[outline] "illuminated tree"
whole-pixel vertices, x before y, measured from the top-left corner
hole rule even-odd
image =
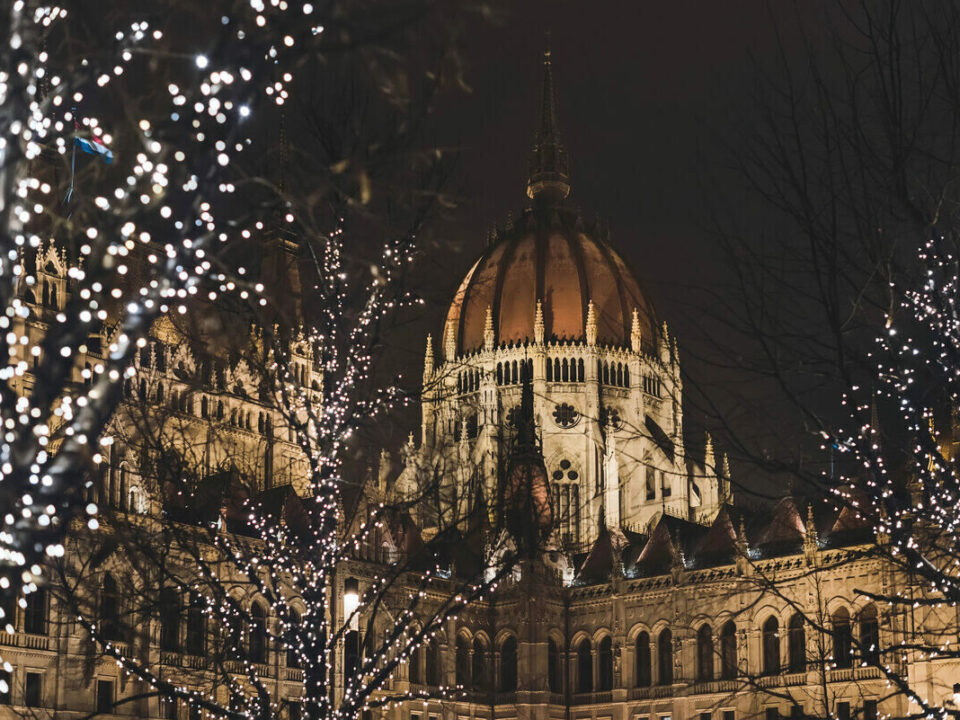
[[[454,63],[446,52],[427,70],[409,68],[403,44],[433,36],[442,51],[446,34],[425,29],[436,8],[432,2],[320,4],[249,0],[223,7],[171,2],[109,9],[77,1],[66,8],[16,0],[2,26],[12,51],[0,61],[0,301],[6,343],[0,370],[0,409],[5,432],[0,449],[0,595],[16,598],[38,592],[54,566],[57,589],[95,645],[154,695],[223,717],[271,717],[288,708],[268,695],[259,662],[280,646],[288,664],[303,673],[302,710],[307,717],[355,717],[362,708],[403,698],[389,683],[391,675],[468,603],[491,590],[510,566],[503,552],[492,572],[483,556],[452,559],[437,552],[450,538],[419,541],[406,515],[416,498],[379,496],[347,471],[357,441],[404,397],[396,383],[379,383],[373,366],[388,316],[417,301],[404,287],[420,227],[437,198],[437,152],[415,153],[419,116]],[[277,508],[255,492],[272,486],[243,472],[272,462],[260,457],[212,468],[197,462],[169,430],[203,425],[218,433],[231,421],[227,398],[244,405],[244,430],[282,439],[296,451],[294,494]],[[210,653],[197,674],[174,677],[126,631],[137,616],[126,612],[133,598],[150,599],[159,646]],[[347,242],[350,219],[372,216],[377,196],[373,170],[390,162],[406,167],[408,204],[403,226],[368,223]],[[307,106],[313,82],[340,102],[325,114],[306,109],[300,128],[315,153],[289,144],[286,109],[296,98]],[[394,555],[344,578],[372,537],[386,529],[407,543]],[[157,342],[192,344],[194,366],[158,366]],[[221,517],[190,516],[215,480],[229,507]],[[261,262],[267,255],[304,268],[302,288],[282,287],[285,274]],[[111,464],[117,445],[135,439],[144,446],[134,469]],[[356,109],[373,105],[387,128],[363,138],[342,130],[371,122]],[[143,563],[133,575],[104,567],[120,542],[120,554]],[[377,100],[337,97],[338,86],[368,73],[360,86]],[[334,689],[334,674],[348,660],[358,670],[341,692]],[[296,153],[299,160],[265,173],[262,158]],[[258,595],[256,603],[240,603],[229,590],[239,585]],[[213,317],[197,336],[179,323]],[[296,315],[283,290],[303,290]],[[449,533],[479,532],[466,522],[451,524]],[[279,125],[279,151],[263,141]],[[102,482],[114,471],[118,482],[107,495]],[[143,483],[135,488],[123,479],[134,470]],[[445,693],[441,682],[417,695]],[[343,613],[343,594],[356,604]]]

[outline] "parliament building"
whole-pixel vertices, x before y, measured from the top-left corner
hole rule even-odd
[[[472,604],[411,658],[389,684],[389,691],[458,686],[450,699],[401,702],[371,713],[393,720],[774,720],[780,716],[872,720],[910,715],[918,707],[888,682],[885,668],[892,668],[917,691],[939,706],[949,701],[960,676],[960,662],[902,649],[922,635],[925,643],[957,643],[958,618],[918,607],[881,605],[868,597],[921,592],[912,579],[871,551],[886,540],[849,507],[835,512],[826,503],[785,496],[761,512],[738,506],[727,456],[709,439],[684,436],[682,373],[676,340],[659,316],[605,223],[588,219],[573,203],[567,155],[558,131],[550,53],[546,53],[541,101],[522,211],[499,226],[458,287],[437,337],[426,337],[420,433],[412,435],[396,468],[384,457],[371,492],[410,498],[431,470],[443,476],[436,501],[410,511],[418,533],[431,538],[463,507],[482,506],[487,514],[502,512],[514,473],[530,479],[521,517],[489,527],[504,527],[499,547],[516,546],[510,522],[541,540],[491,596]],[[208,367],[162,323],[138,357],[126,394],[165,407],[165,422],[188,430],[193,442],[181,454],[212,472],[227,457],[267,495],[297,491],[297,476],[306,471],[296,446],[258,396],[253,370],[236,365]],[[0,632],[11,690],[0,698],[0,717],[86,718],[92,715],[197,720],[193,710],[161,703],[111,660],[92,651],[81,627],[50,590],[11,610],[15,633]],[[143,454],[117,440],[95,489],[95,500],[121,513],[148,517],[170,511],[170,497],[143,471]],[[67,254],[50,244],[27,261],[38,283],[25,292],[32,337],[44,332],[44,318],[62,309],[69,293]],[[186,611],[181,624],[145,629],[139,652],[174,675],[196,661],[204,646]],[[281,647],[257,645],[258,663],[275,699],[287,701],[292,720],[302,672]],[[358,558],[349,572],[362,584],[377,576],[377,563],[404,550],[387,529],[370,553]],[[318,394],[323,383],[307,343],[291,338],[300,384]],[[111,338],[92,338],[77,369],[77,382],[84,382]],[[106,602],[121,602],[122,586],[108,571],[99,584]],[[278,240],[275,257],[291,262],[296,245]],[[134,412],[121,411],[116,423],[137,423]],[[191,375],[204,376],[205,388],[187,387]],[[102,562],[121,568],[122,552]],[[276,621],[261,607],[264,627]]]

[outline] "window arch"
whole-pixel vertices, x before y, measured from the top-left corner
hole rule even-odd
[[[713,666],[714,644],[712,630],[709,624],[705,623],[698,629],[697,636],[697,678],[701,681],[708,681],[713,680]]]
[[[104,576],[101,590],[99,614],[100,632],[106,640],[121,640],[120,616],[119,612],[120,596],[117,584],[112,574],[108,573]]]
[[[859,620],[860,652],[862,661],[869,665],[879,665],[879,634],[878,615],[875,605],[869,604],[861,611]]]
[[[598,691],[609,691],[613,689],[613,659],[612,638],[608,635],[601,640],[598,647],[598,656],[597,660],[598,668]]]
[[[731,619],[722,627],[720,636],[721,648],[721,677],[724,679],[732,679],[736,677],[738,664],[737,655],[736,624]]]
[[[562,693],[562,684],[560,653],[559,648],[555,640],[552,637],[548,639],[548,683],[550,692],[557,693]]]
[[[805,672],[806,668],[806,642],[804,620],[800,613],[795,613],[791,618],[788,625],[788,655],[789,669],[791,673]]]
[[[290,608],[288,615],[288,623],[289,627],[287,635],[286,665],[290,668],[300,668],[300,663],[299,656],[295,648],[299,645],[299,631],[301,623],[301,615],[297,610]]]
[[[651,685],[652,675],[651,669],[650,636],[646,631],[641,631],[636,639],[635,652],[635,685],[638,687],[648,687]]]
[[[577,649],[577,693],[587,693],[592,692],[593,688],[592,665],[592,647],[589,639],[584,638],[579,645]]]
[[[193,593],[190,598],[189,608],[187,612],[186,643],[186,650],[190,655],[200,656],[204,654],[206,641],[206,617],[204,613],[204,602],[199,594]]]
[[[466,688],[470,686],[470,673],[471,669],[470,662],[470,649],[467,638],[463,636],[458,636],[456,640],[455,651],[455,673],[457,685]]]
[[[658,683],[661,685],[669,685],[673,683],[673,648],[672,633],[669,628],[665,628],[658,636]]]
[[[422,659],[421,647],[418,645],[412,649],[408,662],[408,679],[411,684],[421,684],[422,680],[421,669],[421,657]]]
[[[577,361],[577,382],[584,382],[585,373],[584,370],[584,360],[580,357]]]
[[[258,663],[262,663],[266,662],[267,647],[266,628],[266,618],[265,613],[261,605],[257,601],[251,606],[250,619],[249,654],[249,659],[253,662]]]
[[[174,587],[163,587],[160,592],[159,602],[160,628],[160,645],[162,649],[169,651],[179,651],[180,609],[180,595]]]
[[[778,620],[775,616],[771,616],[764,623],[762,629],[762,648],[763,674],[768,675],[777,675],[780,671],[780,649],[779,626]]]
[[[836,668],[849,668],[852,664],[852,637],[849,613],[845,608],[841,607],[832,615],[833,652]]]
[[[483,690],[487,689],[486,646],[478,636],[473,642],[473,648],[471,662],[471,678],[473,688],[477,690]]]
[[[503,692],[511,692],[516,690],[517,684],[517,642],[515,636],[508,636],[501,645],[500,658],[501,663],[500,672],[500,690]]]
[[[440,683],[439,671],[440,665],[440,647],[435,637],[428,641],[425,662],[425,675],[426,683],[431,686],[438,686]]]

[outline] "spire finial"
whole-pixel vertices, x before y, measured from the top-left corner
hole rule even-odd
[[[486,309],[484,332],[484,348],[488,351],[493,349],[495,339],[493,322],[492,309],[489,304]]]
[[[567,157],[559,138],[556,116],[556,105],[549,38],[549,33],[543,60],[543,82],[541,92],[540,120],[531,154],[527,187],[527,195],[532,199],[540,198],[556,202],[565,198],[570,192]]]
[[[638,309],[634,308],[632,312],[631,321],[631,347],[633,351],[638,353],[641,351],[642,341],[642,333]]]
[[[432,378],[434,367],[434,352],[433,348],[432,335],[428,333],[426,341],[426,345],[424,367],[424,382],[426,382]]]
[[[542,302],[538,299],[536,302],[534,326],[534,339],[537,344],[543,344],[545,335],[545,330],[542,307]]]
[[[597,323],[595,309],[592,299],[588,303],[588,307],[585,328],[586,341],[588,346],[592,346],[596,345],[597,339]]]

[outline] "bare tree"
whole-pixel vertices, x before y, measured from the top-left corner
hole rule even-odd
[[[956,6],[945,2],[844,3],[824,9],[815,32],[804,34],[799,60],[783,46],[778,70],[761,73],[758,126],[737,165],[777,233],[775,239],[724,231],[738,289],[715,339],[729,350],[736,343],[735,362],[719,361],[718,372],[753,378],[769,399],[723,397],[713,388],[701,387],[701,396],[715,423],[723,423],[721,409],[737,403],[756,405],[801,432],[754,434],[725,424],[725,438],[743,463],[787,477],[795,494],[808,496],[818,510],[824,502],[866,533],[844,553],[818,554],[801,573],[766,573],[776,564],[751,558],[757,591],[773,595],[803,613],[804,626],[817,637],[825,675],[849,666],[878,668],[894,690],[907,696],[920,715],[957,714],[949,682],[956,655],[956,597],[956,525],[954,304],[956,299],[957,153],[960,21]],[[854,588],[874,616],[835,617],[796,599],[797,585],[823,581],[844,565],[867,561],[888,579],[880,591],[861,582]],[[920,682],[906,671],[908,658],[928,659],[940,679]],[[818,714],[834,715],[826,683]],[[806,533],[816,538],[815,522]]]

